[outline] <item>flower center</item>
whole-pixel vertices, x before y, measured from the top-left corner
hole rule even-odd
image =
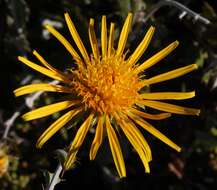
[[[132,75],[132,68],[128,66],[126,62],[123,57],[110,56],[101,59],[97,59],[91,58],[91,63],[86,66],[85,68],[72,71],[75,76],[76,76],[73,82],[73,86],[78,95],[81,96],[86,107],[94,110],[100,113],[110,113],[122,110],[134,104],[139,95],[138,93],[139,87],[139,79],[137,75]]]

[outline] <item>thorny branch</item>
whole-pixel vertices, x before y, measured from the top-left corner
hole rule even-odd
[[[22,106],[17,109],[17,111],[15,111],[13,115],[7,120],[5,121],[3,125],[5,128],[3,135],[2,134],[2,139],[7,139],[9,132],[12,126],[16,119],[20,116],[21,112],[21,111],[26,107],[22,105]]]
[[[57,157],[59,162],[57,167],[55,171],[55,172],[50,175],[49,176],[49,181],[47,185],[46,183],[46,188],[43,190],[54,190],[55,186],[63,180],[61,179],[64,173],[64,171],[63,164],[67,156],[67,152],[66,154],[65,150],[61,149],[57,149],[55,152],[55,153]]]
[[[207,19],[199,14],[193,11],[182,4],[176,1],[172,0],[161,0],[161,1],[157,3],[157,4],[153,6],[149,13],[144,17],[146,18],[143,18],[143,22],[147,22],[148,19],[150,19],[150,17],[154,15],[161,7],[166,6],[171,6],[176,7],[176,8],[181,10],[182,12],[179,17],[181,19],[188,14],[189,16],[193,17],[195,21],[200,21],[205,24],[210,24],[211,22]]]
[[[62,165],[63,164],[59,163],[55,171],[51,180],[50,185],[49,183],[45,190],[54,190],[54,186],[55,187],[58,182],[59,184],[59,177],[63,169]]]

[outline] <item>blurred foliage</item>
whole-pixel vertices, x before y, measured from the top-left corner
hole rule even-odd
[[[134,152],[125,139],[121,137],[121,143],[124,151],[127,167],[128,177],[124,180],[118,180],[113,169],[114,165],[108,147],[107,140],[103,145],[96,160],[91,163],[88,159],[88,150],[94,134],[90,133],[86,142],[79,154],[79,158],[74,169],[65,173],[64,177],[66,180],[57,185],[57,189],[65,189],[73,187],[85,188],[87,184],[90,188],[96,188],[113,190],[120,189],[167,189],[171,190],[192,189],[204,190],[217,188],[217,59],[217,2],[213,0],[180,0],[179,2],[207,18],[212,22],[209,26],[193,19],[188,15],[181,19],[179,18],[181,11],[171,6],[162,7],[144,24],[144,19],[152,8],[160,0],[81,0],[77,1],[71,0],[0,0],[0,55],[1,59],[0,80],[0,133],[4,133],[4,123],[19,107],[25,107],[23,98],[15,99],[12,93],[13,89],[27,82],[31,83],[37,80],[44,81],[48,79],[17,62],[16,56],[22,55],[32,58],[31,51],[36,48],[53,65],[62,70],[70,68],[73,64],[69,55],[66,51],[53,37],[49,35],[43,27],[46,22],[53,25],[70,40],[70,36],[63,18],[63,13],[68,10],[86,46],[90,48],[88,41],[87,29],[90,18],[96,18],[96,30],[99,39],[101,14],[107,15],[108,22],[112,21],[116,23],[116,37],[118,37],[124,19],[130,10],[134,13],[133,28],[128,40],[127,48],[132,51],[140,41],[150,25],[156,25],[156,32],[149,48],[143,59],[147,58],[176,39],[180,41],[180,46],[175,52],[145,74],[150,76],[189,64],[195,63],[199,65],[199,70],[189,75],[152,87],[152,91],[177,91],[184,90],[189,91],[195,89],[197,97],[182,104],[200,108],[202,112],[199,118],[183,116],[175,116],[162,122],[154,122],[152,123],[173,140],[183,147],[183,151],[178,154],[145,132],[144,133],[153,151],[153,160],[151,164],[151,174],[145,174],[143,167]],[[52,118],[47,118],[27,123],[18,118],[12,127],[7,140],[1,141],[1,148],[0,152],[5,151],[3,155],[7,156],[9,164],[6,171],[0,178],[0,189],[19,190],[42,189],[42,183],[45,183],[41,170],[54,171],[57,165],[52,153],[56,149],[65,147],[69,143],[76,131],[76,124],[68,126],[59,133],[41,150],[35,149],[35,142],[41,133],[57,115]],[[52,102],[59,97],[45,93],[35,102],[35,107]],[[29,109],[25,108],[22,113]]]

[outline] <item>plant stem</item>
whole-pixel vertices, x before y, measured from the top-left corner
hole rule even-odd
[[[193,11],[182,4],[176,1],[172,0],[162,0],[155,5],[153,7],[151,10],[146,16],[143,21],[145,22],[161,8],[161,7],[166,6],[173,6],[179,9],[183,12],[191,16],[197,21],[197,20],[203,22],[205,24],[210,24],[211,22],[207,19],[199,14]]]
[[[51,180],[50,185],[49,183],[45,190],[54,190],[54,189],[57,183],[58,185],[59,181],[59,177],[61,173],[63,168],[61,163],[59,163]]]

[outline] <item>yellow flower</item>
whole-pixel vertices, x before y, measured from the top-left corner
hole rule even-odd
[[[8,171],[9,161],[9,157],[4,150],[5,149],[0,149],[0,178]]]
[[[90,128],[95,126],[95,135],[90,150],[90,160],[94,159],[106,133],[107,134],[112,154],[117,171],[120,177],[126,177],[126,172],[125,165],[120,145],[115,131],[120,128],[126,136],[140,157],[145,168],[145,172],[150,172],[149,163],[152,159],[150,147],[137,126],[137,124],[174,149],[180,152],[181,148],[143,119],[161,120],[170,117],[171,113],[189,115],[199,115],[200,110],[196,109],[183,107],[163,102],[160,100],[179,100],[191,98],[195,96],[195,92],[145,92],[144,89],[155,83],[161,82],[175,78],[197,69],[197,65],[194,64],[176,69],[150,78],[144,78],[143,72],[160,61],[177,47],[178,41],[172,43],[141,64],[138,61],[148,47],[154,32],[154,27],[150,27],[143,39],[131,56],[127,57],[124,51],[132,21],[132,14],[129,13],[121,31],[117,47],[114,47],[114,23],[110,24],[109,33],[107,29],[106,16],[102,16],[101,33],[101,48],[98,47],[98,43],[94,29],[94,20],[90,19],[89,27],[88,31],[92,54],[89,55],[68,13],[66,13],[65,18],[68,28],[74,41],[77,46],[79,54],[62,35],[51,26],[46,25],[47,30],[58,39],[69,52],[77,66],[73,68],[67,73],[62,72],[53,67],[37,52],[32,52],[43,66],[37,64],[30,61],[23,57],[18,57],[19,60],[33,69],[53,79],[60,81],[62,85],[46,84],[32,84],[16,89],[14,92],[16,96],[32,93],[38,91],[44,91],[73,94],[72,98],[36,109],[23,115],[23,118],[27,121],[44,117],[63,110],[68,110],[66,113],[49,126],[37,141],[37,147],[39,148],[69,121],[78,118],[77,115],[82,115],[82,123],[75,136],[69,148],[68,156],[64,165],[65,169],[69,169],[76,158],[78,150],[82,144]],[[144,113],[144,107],[152,108],[164,112],[157,114]]]

